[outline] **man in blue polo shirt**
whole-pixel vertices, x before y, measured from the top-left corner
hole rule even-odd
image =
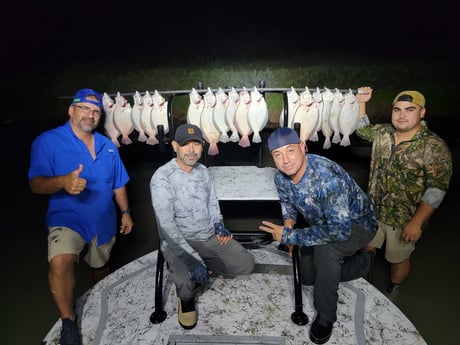
[[[131,232],[133,223],[130,213],[126,187],[129,177],[115,145],[106,137],[95,131],[100,121],[102,113],[102,96],[92,89],[82,89],[77,92],[68,110],[69,120],[63,125],[43,133],[34,140],[31,148],[30,165],[28,174],[30,187],[33,193],[49,195],[49,205],[46,217],[46,224],[48,231],[49,286],[62,320],[60,345],[80,345],[81,341],[76,315],[73,309],[73,292],[75,284],[74,266],[78,263],[80,254],[85,247],[88,249],[84,259],[92,269],[93,281],[97,282],[109,273],[108,262],[112,248],[115,242],[117,219],[116,203],[121,211],[120,233],[125,235]]]

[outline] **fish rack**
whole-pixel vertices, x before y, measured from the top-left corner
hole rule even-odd
[[[193,89],[178,89],[176,90],[162,90],[157,92],[166,97],[168,102],[167,107],[167,115],[169,130],[167,136],[162,125],[159,125],[157,129],[157,134],[160,152],[165,153],[168,144],[169,146],[174,137],[174,119],[172,111],[174,101],[177,97],[188,96]],[[283,127],[287,127],[288,121],[288,101],[287,92],[293,90],[300,92],[305,90],[305,88],[267,88],[265,80],[259,80],[257,90],[265,97],[266,93],[282,94],[283,104]],[[258,162],[257,167],[262,168],[263,166],[263,143],[258,143]],[[201,95],[207,92],[208,88],[205,87],[202,81],[197,82],[195,90]],[[120,95],[126,97],[130,97],[134,96],[135,92],[120,92]],[[351,90],[355,95],[359,90],[356,89],[337,89],[343,93]],[[208,160],[206,151],[204,151],[203,158],[204,164],[208,166]],[[61,96],[57,98],[61,100],[68,99],[72,99],[74,96]],[[232,91],[232,87],[228,87],[220,89],[226,92]],[[299,133],[300,129],[299,124],[294,124],[294,129]],[[233,88],[238,92],[242,91],[244,88],[237,88]],[[212,92],[216,92],[219,90],[215,88],[209,88]],[[108,95],[112,97],[116,96],[116,93],[108,93]],[[322,93],[326,88],[319,88]]]

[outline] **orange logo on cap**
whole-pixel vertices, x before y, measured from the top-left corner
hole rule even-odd
[[[193,132],[195,132],[194,128],[188,128],[187,130],[188,134],[196,134]]]

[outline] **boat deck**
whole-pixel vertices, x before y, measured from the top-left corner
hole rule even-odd
[[[167,269],[164,277],[163,304],[168,317],[162,322],[155,325],[149,321],[155,305],[155,281],[157,250],[131,262],[109,275],[77,300],[76,309],[80,320],[84,345],[136,344],[140,345],[207,344],[277,344],[296,345],[311,344],[307,333],[315,315],[311,286],[302,286],[303,310],[310,320],[307,325],[299,326],[290,319],[294,309],[294,291],[291,260],[286,253],[277,249],[276,242],[256,249],[249,249],[257,259],[255,273],[233,279],[212,278],[197,297],[198,324],[193,330],[184,330],[177,321],[177,299],[174,286],[168,277]],[[363,278],[339,284],[338,318],[328,344],[353,345],[377,344],[394,345],[427,345],[415,327],[395,305]],[[45,345],[58,344],[60,328],[59,319],[44,339]]]
[[[291,320],[296,304],[292,259],[286,252],[279,250],[277,242],[265,243],[258,242],[255,247],[249,248],[256,260],[256,268],[252,274],[231,279],[212,278],[197,296],[198,325],[192,330],[184,330],[179,324],[177,318],[177,298],[174,285],[168,276],[168,271],[164,269],[162,298],[167,318],[161,323],[151,323],[150,318],[155,308],[155,281],[158,251],[154,251],[131,262],[109,275],[77,300],[76,311],[80,320],[84,345],[110,345],[117,344],[162,345],[211,344],[239,345],[243,344],[298,345],[311,344],[307,333],[315,314],[312,297],[313,286],[301,286],[301,296],[303,303],[303,311],[310,320],[306,325],[299,325]],[[356,280],[339,284],[337,318],[329,344],[352,345],[378,344],[393,345],[426,345],[424,339],[406,316],[376,288],[361,278]],[[273,179],[275,168],[239,167],[209,167],[219,200],[278,201]],[[58,345],[61,324],[59,319],[44,339],[44,345]]]

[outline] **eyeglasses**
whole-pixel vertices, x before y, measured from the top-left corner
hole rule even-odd
[[[91,111],[94,116],[101,116],[102,114],[103,113],[99,110],[94,110],[86,106],[74,105],[74,107],[79,107],[84,114],[89,114]]]

